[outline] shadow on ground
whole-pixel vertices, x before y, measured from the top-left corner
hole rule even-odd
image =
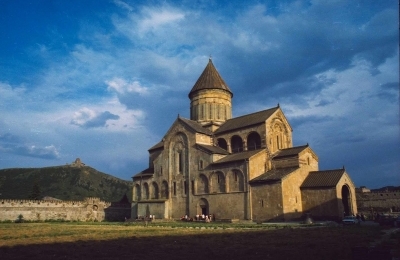
[[[367,246],[371,239],[350,230],[343,232],[343,228],[329,228],[299,229],[285,228],[274,230],[243,231],[235,233],[230,232],[206,234],[201,229],[196,233],[187,235],[155,237],[139,236],[132,230],[132,235],[127,238],[103,241],[78,241],[74,242],[5,247],[0,247],[0,259],[82,259],[136,259],[140,260],[153,259],[178,259],[193,260],[200,259],[204,260],[215,259],[227,260],[236,259],[328,259],[352,259],[352,248],[359,246]]]

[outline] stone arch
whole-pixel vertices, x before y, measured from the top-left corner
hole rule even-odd
[[[204,214],[205,215],[209,215],[209,205],[208,201],[204,198],[202,198],[198,201],[197,206],[197,210],[196,214],[200,215]]]
[[[189,175],[188,174],[188,164],[189,166],[188,159],[188,140],[187,136],[183,133],[181,132],[177,132],[175,136],[171,139],[170,148],[170,157],[169,155],[170,168],[172,171],[173,175],[176,175],[181,174],[185,176]]]
[[[209,183],[208,179],[204,174],[200,174],[197,185],[197,193],[201,194],[205,194],[209,193]]]
[[[218,146],[226,150],[228,150],[228,146],[226,140],[223,138],[218,138],[217,141]]]
[[[150,197],[152,199],[158,199],[159,197],[159,191],[158,184],[156,182],[152,182],[151,188],[151,192]]]
[[[247,150],[253,150],[260,149],[261,147],[261,136],[256,132],[251,132],[247,137]]]
[[[161,198],[166,199],[168,199],[169,198],[168,193],[169,192],[168,185],[167,181],[164,180],[161,185]]]
[[[352,195],[350,189],[347,185],[343,185],[341,189],[342,202],[344,214],[346,216],[355,214],[354,213],[352,206]]]
[[[242,152],[244,150],[243,145],[243,141],[241,137],[237,135],[235,135],[231,137],[231,145],[232,153]]]
[[[133,193],[134,197],[134,201],[139,201],[141,198],[141,189],[139,184],[135,184]]]
[[[210,177],[210,192],[213,193],[219,193],[226,192],[226,188],[225,177],[223,173],[219,171],[212,173],[212,175]]]
[[[144,196],[142,196],[144,200],[150,199],[149,198],[149,187],[148,183],[145,182],[143,185],[143,193],[142,195]]]
[[[244,176],[242,172],[238,170],[232,170],[227,173],[226,181],[227,185],[227,192],[239,192],[244,191]]]

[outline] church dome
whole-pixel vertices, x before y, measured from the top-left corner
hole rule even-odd
[[[194,85],[189,94],[189,98],[192,98],[193,94],[201,90],[210,89],[217,89],[226,91],[230,93],[232,98],[233,97],[233,93],[225,82],[220,75],[213,64],[211,58],[210,58],[208,63],[206,67]]]
[[[214,66],[210,58],[209,62],[191,90],[189,96],[191,102],[190,107],[190,119],[196,121],[202,125],[209,128],[212,131],[216,130],[219,126],[232,117],[232,108],[231,99],[233,94]]]

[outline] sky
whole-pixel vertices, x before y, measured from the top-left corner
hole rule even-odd
[[[65,165],[79,158],[86,164],[98,170],[126,180],[148,167],[148,149],[161,140],[178,115],[189,118],[190,101],[188,94],[211,57],[214,65],[233,93],[232,110],[234,117],[274,107],[279,103],[293,130],[293,145],[298,146],[308,143],[318,156],[320,171],[345,167],[356,187],[365,186],[372,188],[400,185],[399,85],[399,60],[398,1],[392,0],[326,0],[296,1],[284,0],[210,1],[70,0],[0,0],[0,168],[39,167]]]

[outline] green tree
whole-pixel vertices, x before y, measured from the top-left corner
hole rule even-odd
[[[38,200],[39,200],[41,196],[41,192],[40,187],[37,181],[35,181],[34,185],[33,185],[31,194],[29,195],[29,199]]]

